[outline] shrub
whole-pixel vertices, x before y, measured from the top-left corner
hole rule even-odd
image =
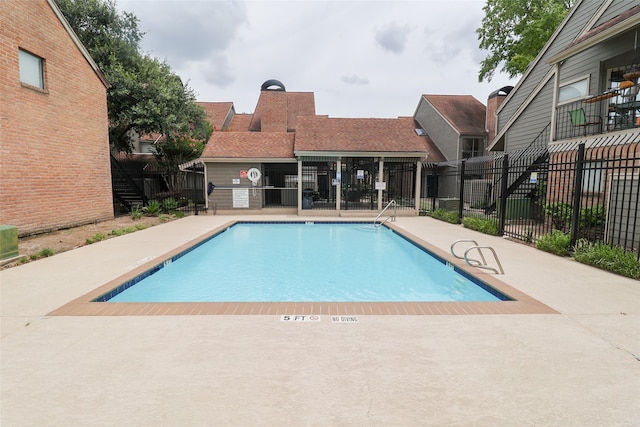
[[[92,244],[103,240],[107,237],[102,233],[98,233],[93,236],[89,238],[87,238],[85,242],[86,242],[87,245]]]
[[[467,228],[481,232],[487,234],[497,236],[498,234],[498,223],[495,219],[490,219],[471,217],[465,217],[462,222],[463,226]]]
[[[564,231],[568,230],[572,222],[573,208],[570,204],[562,202],[554,202],[545,205],[545,212],[551,219],[555,229]],[[599,205],[589,207],[580,209],[579,222],[580,229],[590,228],[603,225],[606,218],[605,206]]]
[[[458,213],[456,212],[448,211],[440,208],[431,212],[431,217],[454,224],[458,224]]]
[[[610,246],[602,242],[592,243],[582,240],[576,246],[573,256],[576,261],[609,271],[627,277],[638,279],[640,278],[640,261],[637,260],[637,254],[618,246]]]
[[[134,205],[132,209],[130,215],[133,220],[139,220],[141,217],[142,219],[143,212],[142,208],[138,205]]]
[[[552,225],[558,230],[564,231],[568,229],[571,223],[573,209],[571,205],[567,203],[559,202],[555,202],[551,203],[547,203],[545,206],[545,213],[551,217]]]
[[[43,249],[36,253],[29,255],[29,260],[32,261],[51,256],[55,254],[54,250],[50,248],[43,248]]]
[[[110,234],[108,235],[119,236],[135,232],[146,228],[147,227],[143,224],[135,224],[137,225],[111,230]]]
[[[52,256],[56,253],[52,248],[44,248],[36,253],[31,254],[27,256],[22,256],[16,261],[16,265],[20,265],[25,264],[29,262]]]
[[[560,256],[565,256],[569,255],[570,245],[570,236],[558,230],[554,230],[553,232],[541,236],[536,243],[536,247],[541,250]]]
[[[55,252],[53,249],[49,248],[44,248],[38,253],[40,256],[40,258],[43,258],[52,256],[56,253]]]
[[[170,197],[165,199],[162,202],[162,207],[163,211],[168,212],[168,213],[176,211],[178,207],[178,203],[177,202],[174,198]]]
[[[162,208],[162,207],[161,203],[157,200],[149,200],[147,204],[148,205],[143,208],[143,212],[148,215],[152,216],[156,216],[161,212]]]
[[[595,227],[599,226],[604,225],[606,217],[604,206],[600,205],[596,205],[591,207],[581,209],[580,214],[580,228],[584,229],[585,228]]]

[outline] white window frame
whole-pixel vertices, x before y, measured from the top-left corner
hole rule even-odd
[[[43,90],[45,90],[44,65],[44,59],[41,57],[19,47],[19,67],[20,83]]]
[[[582,180],[582,191],[588,193],[602,193],[604,190],[603,161],[591,161],[584,164]]]
[[[582,77],[571,80],[560,84],[558,90],[558,105],[566,104],[578,100],[583,99],[589,96],[590,78],[590,74]],[[563,89],[568,89],[571,88],[580,93],[572,96],[570,95],[563,99]],[[585,88],[581,88],[582,84]],[[576,85],[580,83],[580,86]]]

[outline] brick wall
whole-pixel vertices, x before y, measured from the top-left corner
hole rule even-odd
[[[497,133],[497,118],[496,113],[501,104],[503,103],[506,98],[506,95],[496,94],[488,99],[487,103],[486,116],[485,127],[488,133],[487,140],[488,143],[491,143],[495,137]]]
[[[46,0],[3,0],[0,4],[0,14],[3,18],[0,34],[0,194],[0,224],[16,225],[20,236],[113,218],[113,212],[108,137],[108,125],[105,86],[70,36]],[[20,83],[18,52],[19,47],[45,59],[45,91],[30,87]]]
[[[287,132],[287,93],[283,91],[262,91],[260,98],[262,110],[261,119],[261,132]]]

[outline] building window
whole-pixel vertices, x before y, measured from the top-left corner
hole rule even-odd
[[[463,138],[462,155],[463,159],[480,156],[483,154],[483,148],[482,139],[478,138]]]
[[[44,72],[43,68],[44,64],[44,60],[39,57],[21,49],[19,49],[19,60],[20,82],[42,89],[44,89]]]
[[[558,103],[563,103],[580,99],[585,97],[588,95],[589,81],[588,77],[587,77],[580,80],[561,85],[559,91],[558,99]]]
[[[603,190],[603,162],[586,162],[584,166],[582,180],[582,191],[589,193],[601,193]]]

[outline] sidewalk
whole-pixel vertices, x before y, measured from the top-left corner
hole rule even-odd
[[[0,422],[1,426],[118,425],[136,426],[265,425],[463,425],[496,426],[531,425],[576,426],[635,425],[640,417],[640,282],[618,276],[497,237],[492,237],[425,217],[398,217],[395,224],[447,252],[453,240],[471,238],[496,249],[506,273],[499,279],[551,307],[561,314],[441,316],[359,316],[358,323],[333,323],[326,317],[315,323],[281,323],[279,316],[192,316],[50,317],[46,314],[145,262],[234,219],[258,220],[265,217],[205,216],[193,216],[101,242],[0,272],[1,347],[1,380]],[[303,220],[313,218],[269,216],[270,220]]]

